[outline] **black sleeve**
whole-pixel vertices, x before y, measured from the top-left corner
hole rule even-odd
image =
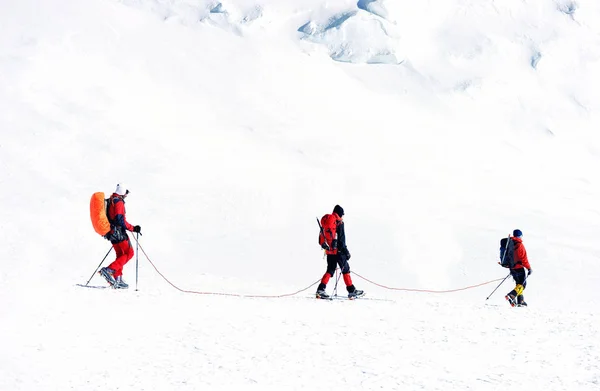
[[[345,233],[344,224],[343,222],[340,222],[337,228],[337,238],[338,240],[337,244],[337,248],[341,251],[345,253],[347,253],[348,249],[347,249]]]

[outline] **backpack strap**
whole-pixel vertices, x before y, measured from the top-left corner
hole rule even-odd
[[[110,223],[112,224],[111,220],[110,222],[109,212],[109,208],[111,204],[111,200],[110,197],[104,200],[105,204],[105,210],[106,216]]]
[[[106,210],[107,218],[112,227],[113,226],[116,225],[114,219],[113,221],[110,217],[109,208],[114,207],[115,204],[123,201],[121,198],[115,197],[114,198],[116,198],[116,202],[113,198],[113,197],[111,197],[106,200]]]

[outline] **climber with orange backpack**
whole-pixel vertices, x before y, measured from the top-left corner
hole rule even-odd
[[[321,218],[320,223],[319,243],[324,250],[327,256],[327,269],[321,280],[316,293],[316,298],[323,299],[329,299],[330,297],[326,292],[326,286],[330,279],[334,274],[338,265],[341,270],[344,283],[348,292],[348,298],[353,299],[364,295],[364,291],[356,289],[352,281],[350,274],[350,268],[348,261],[351,256],[346,244],[346,240],[343,217],[345,212],[340,205],[336,205],[332,214],[326,214]]]
[[[118,184],[115,191],[110,198],[104,200],[104,193],[95,193],[92,197],[91,205],[90,209],[91,213],[92,223],[96,232],[111,242],[116,253],[116,259],[107,267],[101,268],[98,273],[115,289],[127,289],[128,285],[122,278],[122,273],[124,265],[134,256],[134,251],[129,238],[127,231],[135,232],[141,234],[141,227],[138,225],[134,226],[127,222],[126,218],[125,203],[125,199],[130,192],[122,184]]]

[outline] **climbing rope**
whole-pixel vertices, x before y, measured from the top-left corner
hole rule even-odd
[[[202,295],[210,295],[229,296],[234,297],[257,298],[279,298],[293,296],[305,291],[306,291],[315,285],[320,282],[320,279],[313,283],[309,286],[305,288],[292,293],[283,294],[277,295],[248,295],[229,293],[211,292],[207,292],[188,290],[181,289],[170,281],[162,274],[151,260],[139,242],[138,243],[139,247],[142,252],[148,261],[159,275],[170,285],[177,290],[184,293],[188,293]]]
[[[355,272],[351,273],[355,275],[368,282],[372,284],[386,289],[400,291],[420,292],[427,293],[450,293],[470,289],[482,286],[502,280],[502,278],[489,281],[475,285],[455,289],[447,290],[432,290],[420,289],[402,288],[398,288],[390,287],[379,284],[364,277]]]
[[[167,283],[180,292],[201,295],[213,295],[248,298],[280,298],[293,296],[306,291],[320,282],[320,279],[316,281],[307,287],[292,293],[276,295],[248,295],[231,293],[211,292],[207,292],[188,290],[182,289],[175,285],[162,274],[146,253],[143,247],[138,241],[139,248],[154,269]],[[419,292],[424,293],[449,293],[471,289],[493,283],[502,280],[502,278],[492,280],[478,284],[456,289],[446,290],[432,290],[422,289],[400,288],[391,287],[380,284],[373,281],[355,272],[351,272],[356,276],[374,285],[385,289],[399,291]]]

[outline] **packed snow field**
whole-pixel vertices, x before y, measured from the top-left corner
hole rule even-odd
[[[600,353],[598,311],[600,304],[600,180],[600,89],[600,3],[594,0],[532,0],[516,2],[461,0],[410,2],[399,0],[233,0],[220,2],[200,0],[23,0],[0,2],[0,203],[0,224],[5,235],[0,250],[0,390],[79,390],[308,389],[593,390],[600,389]],[[130,290],[84,288],[76,284],[105,287],[106,283],[93,273],[111,246],[91,229],[88,204],[94,191],[112,192],[121,181],[128,187],[127,220],[143,227],[135,257],[123,270]],[[315,221],[338,204],[343,205],[353,281],[368,294],[360,300],[314,300],[315,283],[326,270]],[[528,308],[510,308],[503,297],[515,285],[509,278],[486,300],[508,272],[497,265],[499,240],[517,228],[521,228],[533,271],[525,291]],[[340,279],[336,293],[345,293]]]

